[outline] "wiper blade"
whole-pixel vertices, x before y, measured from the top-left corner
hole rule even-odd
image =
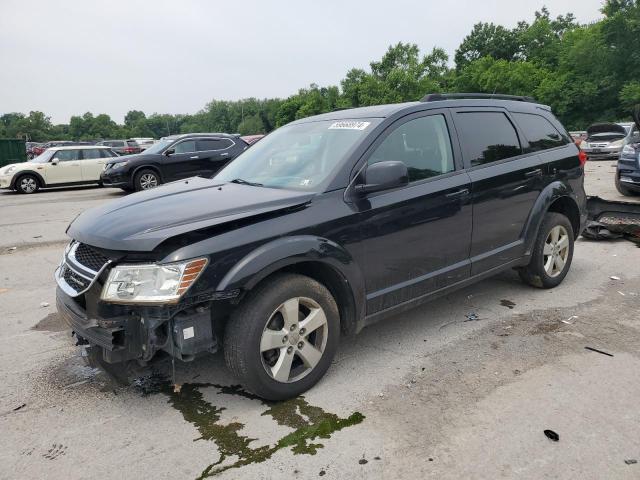
[[[230,183],[233,183],[245,185],[260,187],[264,185],[262,183],[252,182],[239,178],[237,178],[232,180],[231,179]]]

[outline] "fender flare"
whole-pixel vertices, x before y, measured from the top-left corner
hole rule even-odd
[[[353,302],[355,330],[359,331],[363,326],[365,300],[366,300],[364,279],[358,266],[349,253],[343,247],[332,241],[325,238],[308,235],[301,235],[276,239],[257,248],[238,261],[225,275],[216,287],[215,291],[244,290],[250,290],[262,280],[271,274],[286,267],[301,263],[319,263],[329,267],[343,279],[343,286],[350,292]]]
[[[10,186],[11,189],[15,189],[15,185],[17,180],[22,176],[26,174],[30,174],[36,177],[38,180],[42,188],[46,187],[46,183],[44,179],[41,174],[32,170],[24,170],[17,172],[13,177]]]
[[[541,192],[531,210],[523,231],[523,236],[525,243],[525,256],[531,255],[534,243],[543,220],[551,205],[559,199],[565,197],[571,200],[579,211],[578,203],[575,193],[564,183],[556,180],[544,188]]]

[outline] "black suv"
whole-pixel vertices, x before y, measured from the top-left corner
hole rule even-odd
[[[163,183],[179,180],[194,176],[210,177],[249,146],[237,135],[233,135],[217,133],[202,133],[200,134],[187,134],[164,137],[142,153],[118,158],[108,163],[100,179],[104,186],[119,187],[127,191],[138,191],[153,188]]]
[[[185,362],[223,347],[226,363],[246,388],[267,399],[285,399],[313,387],[329,368],[341,335],[355,333],[371,323],[507,269],[516,268],[525,282],[546,289],[560,285],[570,268],[575,240],[586,222],[583,163],[575,144],[548,108],[526,97],[429,95],[419,102],[344,110],[295,121],[262,139],[211,179],[193,178],[122,198],[80,214],[67,229],[72,240],[56,273],[58,309],[80,340],[98,351],[104,362],[148,361],[160,350]]]
[[[633,114],[634,124],[626,138],[617,164],[617,168],[615,180],[615,185],[620,194],[627,196],[640,195],[640,105],[636,106]]]

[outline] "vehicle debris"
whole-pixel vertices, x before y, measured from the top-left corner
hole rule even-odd
[[[546,437],[555,442],[558,442],[559,440],[559,434],[558,434],[552,430],[548,429],[544,430],[544,432]]]
[[[630,465],[637,464],[638,462],[638,460],[634,459],[627,459],[623,462],[625,462],[625,464]]]
[[[468,319],[464,321],[475,321],[480,320],[480,317],[475,313],[470,313],[465,315],[465,317]]]
[[[610,279],[613,280],[617,281],[621,280],[621,278],[617,276],[610,276]]]
[[[612,357],[615,355],[596,349],[588,346],[585,346],[585,349],[598,353]]]
[[[596,196],[589,196],[587,199],[587,208],[588,220],[587,225],[582,234],[584,237],[593,240],[608,240],[624,238],[633,242],[640,246],[640,204],[638,203],[605,200]]]

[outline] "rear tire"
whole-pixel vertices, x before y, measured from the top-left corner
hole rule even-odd
[[[232,314],[227,324],[224,339],[224,355],[227,366],[244,387],[267,400],[282,400],[294,397],[313,387],[323,376],[330,366],[338,346],[340,333],[340,320],[336,302],[325,286],[310,278],[295,274],[278,274],[257,286]]]
[[[632,190],[631,190],[623,185],[622,184],[620,180],[620,174],[621,173],[617,172],[615,178],[615,186],[617,190],[621,195],[626,196],[634,196],[637,194]]]
[[[554,288],[562,282],[569,271],[572,260],[574,248],[574,237],[573,226],[567,217],[557,212],[547,212],[537,235],[529,265],[518,270],[521,279],[528,284],[540,288]]]
[[[151,169],[143,169],[136,173],[134,183],[134,187],[136,191],[148,190],[159,186],[162,182],[158,173]]]
[[[29,174],[25,174],[16,179],[15,186],[16,191],[23,194],[30,194],[35,193],[39,190],[40,186],[39,179],[35,175]]]

